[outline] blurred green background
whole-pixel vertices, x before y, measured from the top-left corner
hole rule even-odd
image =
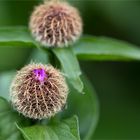
[[[92,82],[97,92],[100,103],[100,117],[99,122],[97,128],[93,137],[94,140],[103,139],[129,139],[133,140],[136,139],[140,139],[140,79],[140,62],[80,62],[82,68],[85,72]],[[71,3],[79,8],[84,21],[84,33],[93,35],[102,36],[107,36],[116,38],[128,41],[139,46],[140,44],[140,0],[92,0],[72,0]],[[34,6],[38,4],[40,0],[0,0],[0,26],[27,25],[30,14]],[[0,48],[0,72],[6,71],[14,69],[18,69],[25,64],[33,49],[23,49],[22,47],[14,49],[9,46],[4,46]]]

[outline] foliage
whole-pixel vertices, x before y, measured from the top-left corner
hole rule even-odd
[[[33,48],[34,50],[29,58],[28,62],[31,60],[36,61],[40,61],[44,63],[51,63],[62,70],[66,77],[69,82],[70,92],[68,100],[68,104],[65,110],[50,120],[46,120],[38,121],[26,118],[12,109],[9,101],[9,95],[8,91],[9,83],[15,72],[8,72],[0,74],[0,88],[2,89],[0,95],[1,95],[0,102],[0,139],[3,140],[7,139],[10,140],[37,140],[35,139],[44,140],[61,140],[65,139],[70,140],[89,140],[93,134],[97,124],[99,115],[99,109],[98,100],[95,92],[92,86],[87,78],[82,73],[77,59],[88,60],[96,60],[103,61],[107,60],[116,61],[130,61],[134,60],[139,61],[140,59],[140,49],[133,45],[126,42],[121,41],[105,37],[83,36],[75,45],[68,48],[52,48],[54,49],[41,48],[39,44],[34,41],[30,35],[26,27],[5,27],[0,29],[0,50],[3,46],[7,47],[10,46],[14,49],[18,46],[19,48],[22,47],[26,49],[29,49]],[[79,94],[83,92],[85,94]],[[40,50],[37,49],[39,46]]]

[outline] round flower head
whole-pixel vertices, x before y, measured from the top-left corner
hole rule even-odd
[[[16,110],[26,116],[30,118],[39,119],[48,118],[55,115],[57,113],[63,108],[66,102],[67,97],[68,93],[68,88],[64,78],[62,74],[57,70],[50,65],[36,64],[33,63],[28,65],[24,67],[19,71],[18,72],[13,81],[11,85],[10,91],[11,97],[11,101]]]
[[[67,46],[71,44],[77,40],[81,36],[82,30],[82,22],[81,18],[77,9],[71,6],[67,3],[65,2],[61,2],[53,0],[52,1],[46,2],[43,4],[39,6],[37,6],[31,16],[29,26],[33,36],[38,41],[43,45],[46,47],[60,47]]]

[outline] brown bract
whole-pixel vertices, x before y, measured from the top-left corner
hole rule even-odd
[[[30,117],[28,118],[39,119],[48,118],[53,116],[57,113],[62,110],[62,109],[66,103],[68,92],[68,88],[64,78],[60,71],[57,70],[50,65],[36,64],[32,63],[24,67],[19,71],[17,73],[11,85],[10,91],[11,99],[12,104],[17,111],[25,116]],[[37,69],[39,73],[42,69],[45,73],[45,77],[42,79],[40,79],[38,73],[36,74]]]
[[[33,36],[36,40],[40,42],[43,46],[48,47],[60,47],[67,46],[71,44],[77,40],[81,36],[82,32],[82,22],[81,18],[77,9],[69,5],[68,3],[64,2],[58,2],[50,1],[36,7],[31,16],[29,26]]]

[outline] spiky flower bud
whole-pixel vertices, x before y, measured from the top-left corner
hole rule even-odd
[[[39,119],[48,118],[55,115],[57,113],[63,108],[66,102],[67,97],[68,93],[68,88],[64,78],[60,71],[57,70],[50,65],[37,64],[33,63],[24,67],[19,71],[18,72],[13,81],[11,85],[10,91],[11,97],[11,101],[13,105],[18,112],[23,114],[25,116],[30,117],[28,118]]]
[[[81,36],[82,30],[82,20],[77,9],[65,2],[61,2],[52,0],[53,1],[46,2],[43,4],[36,7],[31,16],[29,26],[33,36],[38,41],[43,45],[46,47],[52,47],[50,46],[56,47],[60,47],[67,46],[71,44],[77,40]]]

